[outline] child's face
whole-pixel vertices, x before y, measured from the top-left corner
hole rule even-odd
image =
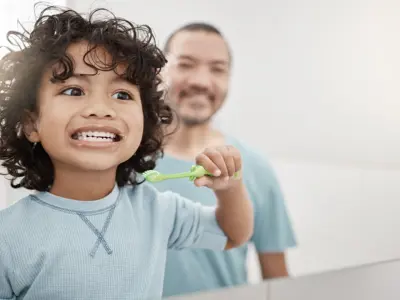
[[[45,73],[42,79],[38,94],[39,113],[36,123],[36,130],[27,137],[33,142],[40,142],[52,160],[56,171],[60,168],[77,169],[87,171],[102,171],[114,169],[121,163],[127,160],[135,153],[141,142],[143,131],[143,115],[140,95],[138,87],[126,81],[115,73],[122,74],[124,70],[122,65],[117,72],[111,71],[96,71],[84,63],[83,58],[88,49],[87,43],[82,42],[69,46],[67,52],[73,60],[75,68],[73,77],[62,83],[50,81],[54,66]],[[94,65],[101,65],[97,58],[104,62],[110,62],[112,58],[102,48],[98,48],[95,55],[89,55],[85,60],[95,57]]]

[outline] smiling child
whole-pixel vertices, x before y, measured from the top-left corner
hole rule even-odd
[[[0,62],[0,158],[13,187],[30,189],[33,193],[0,212],[0,299],[46,300],[161,299],[167,249],[203,248],[221,251],[242,245],[251,236],[253,227],[252,208],[242,181],[233,179],[233,174],[241,169],[241,154],[231,146],[208,149],[198,155],[196,162],[216,176],[197,178],[194,184],[212,189],[218,199],[218,207],[204,207],[171,192],[160,193],[151,185],[141,182],[137,174],[154,168],[156,159],[162,154],[163,126],[171,123],[173,115],[170,108],[163,102],[159,74],[166,61],[160,49],[155,45],[152,30],[146,26],[138,26],[115,16],[104,17],[105,10],[95,11],[86,19],[75,11],[50,6],[42,11],[32,32],[9,32],[10,40],[20,41],[21,50],[9,52]]]

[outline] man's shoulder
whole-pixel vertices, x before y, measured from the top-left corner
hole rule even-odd
[[[260,151],[236,137],[228,136],[227,134],[226,138],[227,142],[238,149],[240,151],[243,161],[246,166],[244,167],[250,167],[253,169],[258,169],[266,171],[272,171],[272,167],[271,167],[269,162],[267,156],[261,153]]]
[[[238,148],[241,153],[243,165],[243,175],[244,181],[248,189],[251,194],[256,195],[252,198],[259,198],[264,199],[267,191],[275,190],[279,190],[279,183],[274,169],[265,155],[258,150],[250,146],[246,143],[239,139],[234,137],[230,137],[226,139],[234,146]]]

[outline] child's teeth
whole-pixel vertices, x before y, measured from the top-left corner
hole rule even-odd
[[[78,140],[91,141],[95,142],[98,141],[102,142],[107,141],[114,141],[114,140],[116,136],[114,133],[106,132],[99,132],[89,131],[87,132],[79,132],[77,135]]]

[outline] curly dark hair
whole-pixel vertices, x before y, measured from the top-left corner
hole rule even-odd
[[[127,65],[125,73],[120,75],[139,87],[142,102],[144,118],[144,131],[141,143],[134,156],[117,167],[116,183],[120,186],[131,184],[140,184],[135,173],[155,168],[155,161],[161,156],[164,137],[163,124],[172,124],[172,111],[163,99],[164,92],[161,88],[160,71],[167,61],[161,50],[156,45],[154,36],[150,27],[146,25],[135,25],[127,20],[115,17],[111,12],[105,9],[96,9],[85,18],[77,12],[70,9],[54,6],[47,6],[40,13],[31,32],[24,29],[20,32],[11,31],[6,34],[11,45],[18,46],[19,50],[11,51],[0,60],[0,156],[1,164],[7,171],[6,175],[11,175],[11,185],[14,189],[21,187],[45,192],[53,185],[54,171],[51,159],[39,143],[36,147],[24,136],[23,127],[28,112],[37,112],[37,91],[43,73],[48,66],[58,63],[62,66],[61,71],[53,72],[53,81],[64,81],[73,75],[74,67],[71,58],[65,54],[68,46],[75,42],[86,41],[92,46],[85,55],[86,58],[95,47],[104,47],[114,59],[108,66],[93,66],[85,59],[85,63],[95,69],[104,71],[113,70],[122,63]],[[109,18],[104,18],[103,13],[109,14]],[[103,18],[94,18],[100,13]]]

